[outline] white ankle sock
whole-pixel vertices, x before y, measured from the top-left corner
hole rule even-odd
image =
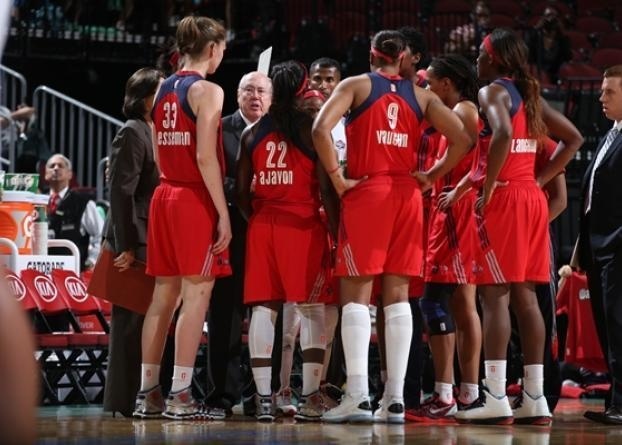
[[[462,382],[460,386],[460,393],[459,398],[460,402],[466,405],[470,404],[477,400],[479,396],[479,385],[471,383],[466,383]]]
[[[147,391],[153,388],[159,384],[160,366],[161,365],[141,363],[141,382],[140,391]]]
[[[368,381],[368,355],[371,332],[371,322],[368,306],[356,303],[347,303],[342,310],[342,323],[341,328],[343,347],[345,358],[347,374],[347,392],[350,394],[361,394],[368,396],[369,392]]]
[[[439,398],[443,403],[448,404],[452,403],[453,399],[453,385],[450,383],[439,382],[435,382],[435,391],[439,396]]]
[[[491,394],[500,397],[506,395],[506,372],[507,360],[485,360],[485,383]]]
[[[192,381],[193,371],[193,367],[174,366],[172,382],[171,392],[174,393],[181,391],[187,388],[191,385]]]
[[[524,365],[524,374],[523,385],[524,389],[532,398],[536,398],[543,395],[543,364],[533,364],[531,365]]]

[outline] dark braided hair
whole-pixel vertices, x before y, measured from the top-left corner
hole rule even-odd
[[[542,117],[542,113],[540,99],[540,87],[538,82],[533,76],[529,74],[528,63],[528,50],[526,45],[523,40],[516,35],[512,30],[501,28],[496,28],[490,35],[490,39],[495,55],[494,61],[501,72],[509,75],[514,81],[523,99],[526,113],[529,132],[531,137],[536,138],[547,134],[547,129]]]
[[[437,78],[449,78],[463,98],[473,102],[477,104],[477,97],[479,88],[477,75],[472,64],[464,57],[458,54],[449,54],[435,58],[429,65]]]
[[[273,119],[277,130],[285,135],[285,137],[291,140],[298,140],[300,130],[304,124],[310,125],[311,118],[299,108],[297,102],[298,98],[297,93],[301,93],[306,89],[307,77],[306,68],[301,63],[291,60],[276,65],[272,68],[271,75],[273,90],[272,99],[272,103],[269,110],[269,114]]]

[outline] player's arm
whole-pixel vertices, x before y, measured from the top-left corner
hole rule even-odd
[[[547,193],[547,201],[549,213],[549,222],[551,222],[559,216],[567,207],[567,192],[565,174],[562,173],[557,175],[551,180],[543,186],[543,190]]]
[[[357,184],[361,180],[346,179],[335,155],[331,131],[350,108],[354,99],[354,88],[358,78],[350,78],[339,83],[328,100],[321,109],[313,124],[312,135],[313,143],[321,163],[329,176],[338,195],[340,196],[347,190]]]
[[[415,176],[422,181],[424,186],[428,183],[433,183],[452,169],[466,154],[474,142],[473,138],[465,131],[465,126],[457,114],[444,105],[440,99],[432,92],[417,88],[416,91],[418,103],[425,105],[424,117],[433,127],[447,138],[448,146],[446,153],[434,166],[423,175]]]
[[[551,107],[542,97],[540,100],[542,107],[542,117],[544,122],[547,126],[548,132],[555,140],[559,140],[558,146],[548,163],[540,170],[536,179],[539,185],[547,184],[551,179],[564,169],[567,164],[575,155],[578,149],[582,146],[584,139],[575,126],[561,113]]]
[[[505,88],[499,85],[493,84],[481,89],[478,95],[480,107],[486,116],[492,132],[487,160],[487,169],[483,187],[482,200],[481,204],[485,206],[490,200],[495,187],[498,176],[508,156],[513,135],[513,128],[509,111],[511,104],[511,100],[509,94]]]
[[[197,165],[218,214],[217,235],[213,247],[213,253],[218,254],[225,250],[230,242],[232,236],[226,199],[224,193],[224,187],[218,155],[218,133],[224,96],[222,89],[215,84],[205,81],[194,82],[189,91],[189,101],[196,113],[197,139]]]

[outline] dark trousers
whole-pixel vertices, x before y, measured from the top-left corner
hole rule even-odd
[[[614,406],[622,409],[622,249],[608,259],[595,260],[591,254],[583,257],[592,256],[584,266],[587,275],[592,309],[597,332],[603,353],[608,365],[609,372],[611,379],[611,393],[605,400],[605,407]]]
[[[540,309],[543,316],[545,328],[545,343],[543,364],[544,376],[544,382],[543,389],[550,411],[553,412],[556,407],[560,396],[562,383],[558,352],[553,350],[553,341],[556,337],[556,308],[555,303],[556,293],[554,283],[550,284],[536,285],[536,292]]]
[[[416,408],[420,406],[420,401],[422,386],[422,378],[427,356],[426,350],[423,339],[424,322],[418,299],[409,298],[413,320],[413,329],[404,388],[404,400],[406,409]]]
[[[104,411],[117,411],[126,416],[131,416],[133,411],[137,392],[140,388],[141,368],[141,339],[144,316],[119,306],[113,304],[111,319],[111,330],[109,340],[108,365],[104,393]],[[170,390],[173,371],[174,353],[174,338],[168,335],[161,364],[160,381],[164,395]]]
[[[236,208],[230,207],[230,216],[233,236],[230,246],[230,261],[233,273],[230,277],[217,279],[214,288],[208,316],[208,344],[209,372],[212,390],[207,401],[208,405],[229,409],[241,399],[243,382],[240,358],[242,354],[242,327],[247,311],[243,301],[244,263],[247,223]]]

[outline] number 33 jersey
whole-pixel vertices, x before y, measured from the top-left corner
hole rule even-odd
[[[187,184],[204,183],[197,164],[197,119],[188,101],[188,91],[193,84],[204,79],[199,73],[188,71],[179,71],[168,78],[163,82],[157,94],[152,112],[152,116],[154,127],[154,142],[157,149],[161,179],[174,183]],[[216,148],[222,175],[224,173],[224,154],[222,144],[221,128],[219,124]]]

